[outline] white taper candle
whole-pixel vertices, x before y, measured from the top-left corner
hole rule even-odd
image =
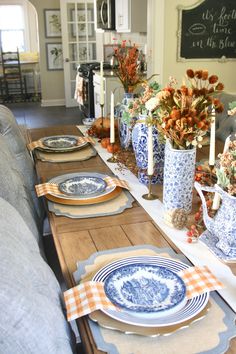
[[[213,210],[217,210],[219,209],[221,197],[220,194],[216,192],[213,199],[212,208]],[[230,135],[226,138],[224,146],[223,153],[227,152],[229,148],[230,139]]]
[[[152,125],[151,125],[149,126],[148,127],[148,170],[147,172],[149,176],[153,175],[153,144],[153,140]]]
[[[114,143],[115,141],[115,130],[114,113],[114,94],[115,93],[111,92],[111,96],[110,111],[110,143]]]
[[[103,105],[104,105],[104,83],[103,68],[103,62],[101,62],[100,65],[100,104]]]
[[[210,142],[209,159],[209,164],[210,166],[214,166],[215,162],[215,109],[213,108],[212,107],[211,120],[212,118],[211,123],[210,138]]]

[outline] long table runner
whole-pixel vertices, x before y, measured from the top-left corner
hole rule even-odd
[[[107,162],[107,159],[112,155],[100,146],[102,144],[96,143],[94,147],[102,159],[109,167],[111,171],[121,179],[125,179],[128,183],[130,187],[130,192],[134,197],[162,230],[169,238],[194,265],[202,266],[207,265],[212,272],[218,279],[224,283],[225,288],[218,291],[223,298],[236,313],[236,277],[228,266],[217,259],[209,250],[205,245],[200,242],[190,244],[186,242],[186,233],[187,229],[181,230],[174,229],[168,226],[164,221],[164,208],[162,202],[158,200],[149,201],[142,198],[142,195],[147,193],[147,187],[139,182],[137,177],[128,170],[120,171],[117,164]],[[86,136],[87,129],[85,126],[81,125],[76,127]]]

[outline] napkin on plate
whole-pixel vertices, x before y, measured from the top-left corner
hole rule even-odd
[[[67,312],[67,320],[71,321],[88,314],[96,310],[106,309],[115,310],[120,310],[105,296],[104,283],[101,282],[87,281],[76,286],[64,292],[64,296]],[[190,267],[178,273],[184,281],[186,286],[186,295],[188,299],[192,298],[203,293],[223,288],[223,284],[213,275],[207,265],[202,267]]]
[[[27,145],[28,150],[31,151],[32,151],[37,148],[47,149],[43,143],[42,140],[36,140],[38,141],[34,141],[28,144]],[[90,137],[78,137],[77,145],[79,146],[80,145],[85,142],[88,142],[92,144],[95,144],[95,141]]]
[[[42,184],[36,185],[35,187],[38,198],[39,197],[43,196],[43,195],[52,193],[60,195],[66,195],[60,191],[57,184],[53,183],[44,183]],[[129,190],[129,187],[127,182],[123,180],[117,179],[119,178],[113,177],[108,176],[102,179],[107,183],[107,187],[120,187]]]

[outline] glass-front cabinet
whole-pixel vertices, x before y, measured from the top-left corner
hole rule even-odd
[[[75,105],[74,94],[77,69],[78,64],[86,62],[96,61],[97,54],[96,51],[96,38],[94,14],[94,0],[84,0],[76,1],[60,0],[61,9],[62,29],[63,52],[64,56],[64,67],[65,85],[66,105],[69,106]]]

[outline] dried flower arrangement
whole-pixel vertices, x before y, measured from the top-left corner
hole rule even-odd
[[[141,74],[140,67],[138,60],[139,56],[139,50],[135,44],[128,46],[126,44],[126,40],[122,40],[121,46],[114,45],[114,53],[113,55],[117,63],[117,67],[114,67],[113,70],[117,76],[120,80],[124,88],[125,92],[133,92],[136,86],[142,82],[141,78]]]
[[[227,151],[223,153],[218,155],[220,159],[220,168],[216,169],[217,180],[217,184],[229,194],[236,197],[236,138],[234,141],[230,141],[228,150]]]
[[[184,82],[180,88],[173,88],[177,81],[171,78],[169,84],[148,101],[146,103],[146,108],[157,117],[157,127],[164,137],[169,140],[173,148],[178,149],[190,149],[194,146],[201,145],[202,137],[210,127],[211,119],[211,111],[213,107],[218,113],[223,111],[223,106],[219,99],[213,97],[224,89],[223,83],[218,82],[218,75],[209,75],[207,70],[200,70],[194,71],[190,68],[186,72],[189,88]]]
[[[137,116],[138,118],[141,114],[142,115],[148,114],[148,110],[146,106],[146,102],[156,95],[160,88],[159,84],[155,81],[154,81],[150,83],[148,81],[144,81],[141,85],[142,86],[142,90],[137,98],[135,98],[129,102],[127,109],[123,114],[122,119],[124,121],[129,125],[131,125],[133,120],[135,123]]]

